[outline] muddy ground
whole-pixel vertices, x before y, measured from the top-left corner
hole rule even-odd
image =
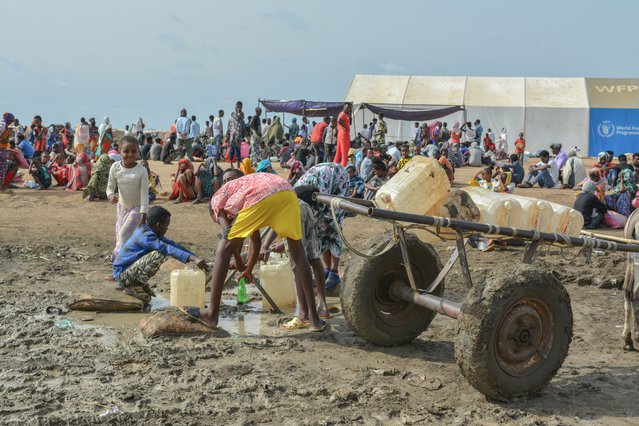
[[[623,322],[623,296],[619,288],[623,275],[623,255],[616,253],[595,255],[590,265],[574,251],[543,250],[536,264],[551,270],[564,282],[571,298],[574,317],[574,334],[568,357],[556,376],[537,398],[509,403],[489,402],[463,379],[454,360],[455,321],[439,315],[415,342],[396,348],[377,347],[355,336],[340,314],[329,320],[329,329],[322,333],[284,332],[273,326],[276,315],[256,313],[257,304],[245,314],[230,307],[221,323],[231,337],[219,338],[204,336],[147,339],[140,332],[137,324],[146,314],[45,313],[48,306],[63,307],[71,295],[113,284],[102,279],[109,271],[108,257],[114,241],[114,206],[103,202],[87,203],[77,194],[56,189],[49,191],[16,190],[13,195],[0,194],[0,216],[4,217],[0,241],[0,422],[10,424],[40,424],[114,422],[124,424],[252,424],[263,423],[304,424],[412,424],[429,423],[460,424],[637,424],[639,417],[638,353],[623,353],[620,336]],[[173,215],[168,237],[183,242],[205,258],[212,258],[219,228],[209,218],[206,206],[174,205],[162,197],[156,203],[169,208]],[[521,261],[524,251],[514,248],[504,252],[484,253],[471,249],[469,254],[474,283],[480,283],[488,270]],[[344,232],[358,248],[388,229],[386,225],[359,217],[347,219]],[[455,267],[446,281],[446,296],[461,303],[466,292],[459,268]],[[543,190],[519,191],[571,205],[575,198],[571,191]],[[169,268],[163,268],[152,282],[159,293],[169,292]],[[159,172],[166,188],[172,167],[152,163],[152,169]],[[451,251],[452,243],[440,243],[435,246],[445,262]],[[464,183],[477,169],[459,170],[457,180]],[[65,331],[55,325],[68,318],[73,326]],[[232,288],[226,295],[225,303],[233,306]],[[120,413],[99,416],[116,405]],[[346,252],[342,260],[346,268],[352,255]]]

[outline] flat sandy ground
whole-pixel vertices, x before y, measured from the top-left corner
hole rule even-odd
[[[71,295],[114,285],[101,278],[109,273],[109,254],[114,244],[115,207],[105,202],[85,202],[79,194],[56,189],[45,191],[20,189],[11,194],[0,194],[0,296],[0,423],[89,423],[112,420],[124,424],[241,424],[262,423],[297,424],[405,424],[422,423],[463,424],[639,424],[639,355],[621,350],[623,254],[617,253],[595,255],[591,265],[573,251],[544,248],[535,265],[550,269],[564,283],[570,295],[574,317],[574,334],[568,357],[554,379],[536,398],[510,403],[491,403],[462,377],[453,357],[457,321],[438,315],[427,330],[412,343],[395,348],[377,347],[357,337],[340,314],[334,315],[324,333],[284,332],[274,327],[276,314],[260,313],[258,301],[245,313],[233,309],[233,287],[225,295],[226,311],[220,325],[232,334],[224,339],[206,336],[145,339],[136,323],[147,314],[102,314],[72,312],[58,316],[45,313],[46,306],[64,306]],[[162,197],[153,204],[166,206],[173,214],[168,236],[189,246],[202,257],[213,258],[219,227],[210,219],[206,205],[173,204]],[[490,253],[468,249],[474,282],[479,286],[487,273],[522,261],[522,248]],[[345,221],[345,233],[355,246],[363,248],[390,228],[384,223],[358,217]],[[532,195],[569,205],[575,200],[572,190],[518,190],[521,195]],[[457,265],[446,280],[446,297],[462,302],[466,291]],[[157,292],[168,294],[170,264],[151,281]],[[160,174],[165,190],[169,189],[169,175],[176,167],[153,163],[152,169]],[[437,243],[436,248],[444,261],[451,255],[452,243]],[[457,182],[465,182],[479,169],[465,168],[458,171]],[[123,413],[111,418],[97,416],[115,404]],[[63,331],[54,325],[67,317],[75,327]],[[342,258],[345,276],[353,255],[346,250]],[[330,304],[339,305],[339,298],[333,297]]]

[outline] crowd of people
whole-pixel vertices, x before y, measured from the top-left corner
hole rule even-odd
[[[149,220],[150,203],[163,191],[158,175],[151,171],[149,161],[178,162],[167,196],[176,203],[210,203],[212,218],[222,226],[225,237],[218,248],[213,276],[212,307],[219,305],[222,278],[230,264],[243,271],[241,276],[250,279],[257,257],[244,261],[237,255],[238,241],[250,236],[254,255],[264,259],[271,250],[284,250],[273,241],[275,235],[286,237],[296,268],[297,289],[305,310],[291,327],[304,323],[314,329],[322,329],[320,317],[328,317],[324,294],[340,284],[339,261],[343,245],[338,230],[345,216],[342,211],[335,223],[329,209],[312,201],[310,194],[316,192],[373,200],[378,189],[393,175],[408,165],[413,156],[427,156],[436,160],[453,183],[456,169],[467,166],[483,167],[468,184],[498,192],[511,193],[517,188],[571,188],[580,191],[574,207],[583,214],[586,228],[597,228],[610,212],[627,217],[636,206],[639,154],[634,154],[630,165],[623,153],[614,164],[612,152],[603,152],[587,176],[576,147],[565,153],[557,142],[534,154],[540,161],[525,169],[526,141],[522,132],[514,142],[514,151],[509,150],[507,129],[502,129],[498,137],[490,128],[485,132],[479,119],[450,127],[445,122],[415,123],[415,134],[411,140],[389,142],[384,114],[380,114],[351,138],[351,105],[346,103],[338,117],[325,117],[316,123],[303,116],[300,125],[294,117],[289,125],[281,122],[279,117],[265,118],[259,106],[245,119],[242,102],[238,101],[225,126],[223,109],[210,116],[203,127],[184,108],[165,134],[146,132],[143,118],[125,127],[124,134],[117,142],[108,116],[97,127],[95,119],[81,119],[74,129],[70,124],[44,126],[41,116],[35,115],[29,128],[8,112],[0,120],[0,182],[3,192],[19,184],[42,191],[56,185],[70,191],[80,191],[89,202],[104,199],[116,204],[116,242],[112,256],[115,279],[133,295],[142,299],[152,293],[147,283],[167,254],[203,266],[203,260],[164,237],[170,214],[157,210]],[[197,312],[190,308],[185,313],[212,326],[216,324],[218,311]],[[257,230],[267,224],[273,231],[262,245]],[[304,218],[301,229],[289,227],[293,216]],[[280,178],[273,166],[274,161],[289,172]],[[147,259],[148,251],[144,247],[152,247],[162,255]],[[287,214],[273,207],[287,205]],[[32,180],[27,180],[21,169],[27,170]],[[142,226],[144,235],[133,236]],[[135,272],[124,273],[135,263]],[[219,165],[224,162],[230,166],[225,170]],[[313,285],[319,300],[313,298]],[[298,195],[294,204],[290,194]],[[141,244],[151,238],[155,243]]]

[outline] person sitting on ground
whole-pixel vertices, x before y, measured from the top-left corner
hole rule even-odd
[[[540,162],[529,167],[529,172],[524,181],[516,187],[523,188],[531,188],[538,184],[542,188],[554,188],[558,182],[559,171],[554,160],[550,160],[549,151],[543,150],[540,153]]]
[[[55,156],[52,164],[49,168],[50,173],[57,183],[58,187],[59,186],[65,187],[68,183],[67,176],[68,171],[67,166],[65,163],[65,159],[64,154],[60,153]]]
[[[592,180],[589,180],[583,184],[582,191],[578,196],[574,204],[573,208],[581,213],[584,219],[584,229],[595,229],[600,228],[603,217],[607,210],[606,205],[595,195],[596,185]]]
[[[606,207],[627,217],[636,209],[632,206],[632,202],[637,192],[637,185],[634,179],[634,173],[626,167],[619,172],[616,181],[610,195],[605,196]]]
[[[26,140],[24,134],[20,133],[19,135],[18,133],[18,142],[17,149],[19,149],[22,153],[25,159],[29,160],[33,159],[34,151],[33,147],[30,142]]]
[[[573,189],[576,191],[581,191],[584,184],[589,181],[593,181],[596,186],[595,194],[601,201],[605,203],[605,195],[609,187],[607,179],[604,177],[602,175],[601,169],[597,167],[592,167],[587,177],[582,181],[577,184]]]
[[[550,145],[550,148],[560,174],[560,179],[561,181],[562,172],[565,165],[568,159],[567,153],[561,150],[563,145],[559,143],[554,143]]]
[[[49,164],[51,161],[51,156],[49,152],[47,151],[45,151],[40,154],[40,161],[42,165],[48,168]]]
[[[397,166],[399,171],[400,170],[410,161],[412,157],[410,155],[410,147],[408,144],[404,144],[401,148],[401,157],[399,161]]]
[[[144,144],[142,146],[140,150],[141,161],[142,160],[149,160],[150,158],[150,151],[153,145],[153,136],[151,135],[146,135]]]
[[[293,186],[305,172],[305,169],[300,161],[294,161],[291,165],[291,166],[288,178],[289,183]]]
[[[38,186],[36,189],[43,190],[48,189],[51,185],[52,178],[50,173],[46,166],[42,163],[41,158],[36,157],[32,161],[29,172]],[[42,158],[46,158],[44,151],[41,156]]]
[[[119,146],[116,142],[111,145],[109,152],[108,150],[108,155],[110,159],[114,162],[120,161],[122,160],[122,156],[120,155]]]
[[[139,163],[146,169],[148,176],[149,197],[149,201],[154,201],[159,193],[158,187],[161,191],[162,188],[159,175],[151,171],[148,161],[144,160]]]
[[[454,182],[454,169],[447,157],[447,151],[445,150],[440,151],[439,148],[433,152],[433,158],[437,160],[442,168],[446,173],[450,183]]]
[[[209,157],[204,163],[200,164],[195,173],[195,187],[197,195],[196,199],[193,202],[193,204],[199,204],[209,200],[219,188],[221,184],[222,175],[222,171],[214,157]]]
[[[359,165],[358,175],[366,182],[371,175],[372,171],[372,164],[374,156],[374,152],[372,148],[367,148],[363,150],[363,158]]]
[[[290,143],[288,142],[284,142],[282,147],[279,153],[280,161],[280,167],[285,168],[289,167],[289,162],[291,162],[293,153],[294,152],[293,148],[290,147]]]
[[[107,199],[107,188],[110,169],[113,162],[108,154],[101,154],[92,169],[92,174],[86,187],[83,189],[82,198],[86,198],[89,202],[97,200]]]
[[[172,133],[169,136],[168,140],[165,141],[164,145],[161,150],[160,159],[164,164],[170,164],[176,155],[176,147],[175,149],[177,138],[176,134]]]
[[[254,168],[251,160],[247,157],[242,160],[240,164],[239,170],[244,174],[242,175],[248,175],[256,172]],[[231,166],[232,168],[232,163]]]
[[[561,173],[562,177],[563,188],[567,189],[575,187],[580,182],[586,178],[586,173],[583,161],[576,155],[579,150],[576,146],[568,150],[567,159],[564,165]]]
[[[525,172],[523,167],[519,161],[519,157],[515,154],[511,154],[509,160],[510,158],[510,164],[501,164],[499,165],[502,170],[510,172],[512,175],[512,182],[516,185],[521,184],[525,176]]]
[[[258,259],[261,244],[260,229],[268,226],[281,237],[287,238],[290,257],[298,269],[302,290],[308,309],[308,322],[310,331],[323,331],[327,324],[319,318],[315,302],[311,269],[302,242],[301,216],[298,198],[288,182],[277,175],[266,173],[255,173],[244,177],[237,169],[228,169],[223,176],[223,184],[213,197],[210,206],[210,214],[213,220],[221,225],[223,237],[217,245],[211,281],[211,297],[208,309],[184,306],[180,308],[183,313],[211,328],[217,328],[222,292],[231,257],[235,258],[235,267],[242,272],[238,279],[244,278],[249,282],[253,282],[252,271]],[[239,254],[246,237],[250,237],[249,255],[245,265]]]
[[[492,167],[487,167],[478,172],[475,177],[467,183],[471,186],[478,186],[495,192],[512,193],[515,187],[515,185],[511,182],[513,173],[505,171],[496,171],[494,172]]]
[[[6,189],[10,189],[17,188],[12,183],[16,177],[19,169],[19,162],[16,156],[16,151],[8,149],[6,153],[6,164],[5,162],[6,172],[3,180],[0,180],[0,188]]]
[[[91,175],[91,171],[92,167],[90,159],[88,155],[84,150],[75,156],[68,156],[67,159],[68,177],[66,190],[79,191],[84,189],[88,183]]]
[[[468,165],[472,167],[479,167],[483,164],[482,160],[483,156],[483,152],[476,142],[472,142],[469,149]]]
[[[396,166],[399,162],[401,158],[401,152],[402,142],[398,141],[391,145],[387,152],[388,155],[392,158],[393,162],[388,165],[392,166]]]
[[[347,196],[351,198],[363,198],[364,194],[365,186],[364,180],[359,176],[357,174],[355,170],[355,165],[349,164],[346,168],[349,178],[349,184]]]
[[[375,159],[372,166],[373,174],[371,178],[366,182],[365,187],[366,189],[364,197],[367,200],[374,200],[377,191],[382,185],[388,181],[388,176],[386,164],[382,161],[378,159]]]
[[[255,171],[257,173],[266,173],[277,174],[277,173],[274,169],[270,160],[266,159],[260,161]]]
[[[162,143],[161,145],[162,140],[160,137],[156,137],[152,145],[149,150],[149,159],[153,161],[159,161],[160,159],[161,154],[162,150]]]
[[[123,246],[114,260],[112,277],[126,293],[141,300],[147,304],[155,294],[149,285],[149,279],[155,275],[166,258],[170,256],[184,263],[192,263],[202,270],[206,269],[206,261],[177,243],[165,237],[170,224],[171,212],[160,206],[153,206],[148,210],[145,223],[139,226]]]
[[[174,200],[176,204],[193,200],[196,198],[195,187],[195,177],[193,171],[193,166],[191,162],[187,157],[183,157],[178,163],[178,169],[176,173],[171,175],[171,179],[173,183],[171,196],[169,196],[169,200]]]
[[[331,317],[327,306],[325,292],[325,272],[321,258],[320,246],[318,238],[315,232],[317,221],[314,216],[311,206],[315,204],[313,200],[313,193],[318,191],[318,187],[310,186],[301,186],[294,189],[300,205],[302,232],[302,244],[313,273],[314,285],[317,298],[317,311],[320,318],[327,319]],[[280,326],[285,329],[308,328],[309,324],[309,312],[298,270],[293,262],[291,262],[295,277],[295,284],[297,296],[299,303],[299,315]],[[260,250],[259,260],[267,261],[271,251],[282,253],[286,249],[283,241],[273,244],[278,235],[271,229],[265,238]]]
[[[615,166],[612,161],[612,158],[610,158],[608,152],[603,151],[598,154],[597,159],[598,157],[598,162],[593,165],[593,167],[598,167],[601,171],[602,177],[605,177],[608,181],[611,185],[611,178],[610,174],[611,170],[615,168]]]
[[[486,133],[484,139],[483,138],[484,147],[484,151],[487,152],[494,152],[495,150],[495,144],[488,133]]]
[[[633,153],[632,156],[632,164],[634,171],[635,178],[635,182],[639,182],[639,153]]]

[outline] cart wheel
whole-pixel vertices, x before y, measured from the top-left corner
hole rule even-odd
[[[359,336],[366,340],[379,345],[390,346],[405,344],[413,340],[426,329],[437,313],[393,297],[390,291],[392,284],[399,280],[409,285],[408,276],[404,266],[399,241],[391,249],[372,259],[357,257],[349,266],[345,274],[345,281],[341,284],[340,299],[344,315],[348,323]],[[414,234],[405,233],[412,268],[418,288],[425,288],[434,280],[442,266],[438,255],[431,246],[420,241]],[[368,245],[373,248],[368,253],[379,253],[387,247],[392,237],[371,240]],[[443,292],[443,282],[433,294],[440,296]]]
[[[557,372],[567,355],[572,336],[573,321],[569,295],[552,274],[525,265],[516,269],[489,276],[483,286],[476,286],[470,290],[463,304],[455,344],[455,358],[462,373],[473,387],[490,399],[501,400],[532,396],[541,390]]]

